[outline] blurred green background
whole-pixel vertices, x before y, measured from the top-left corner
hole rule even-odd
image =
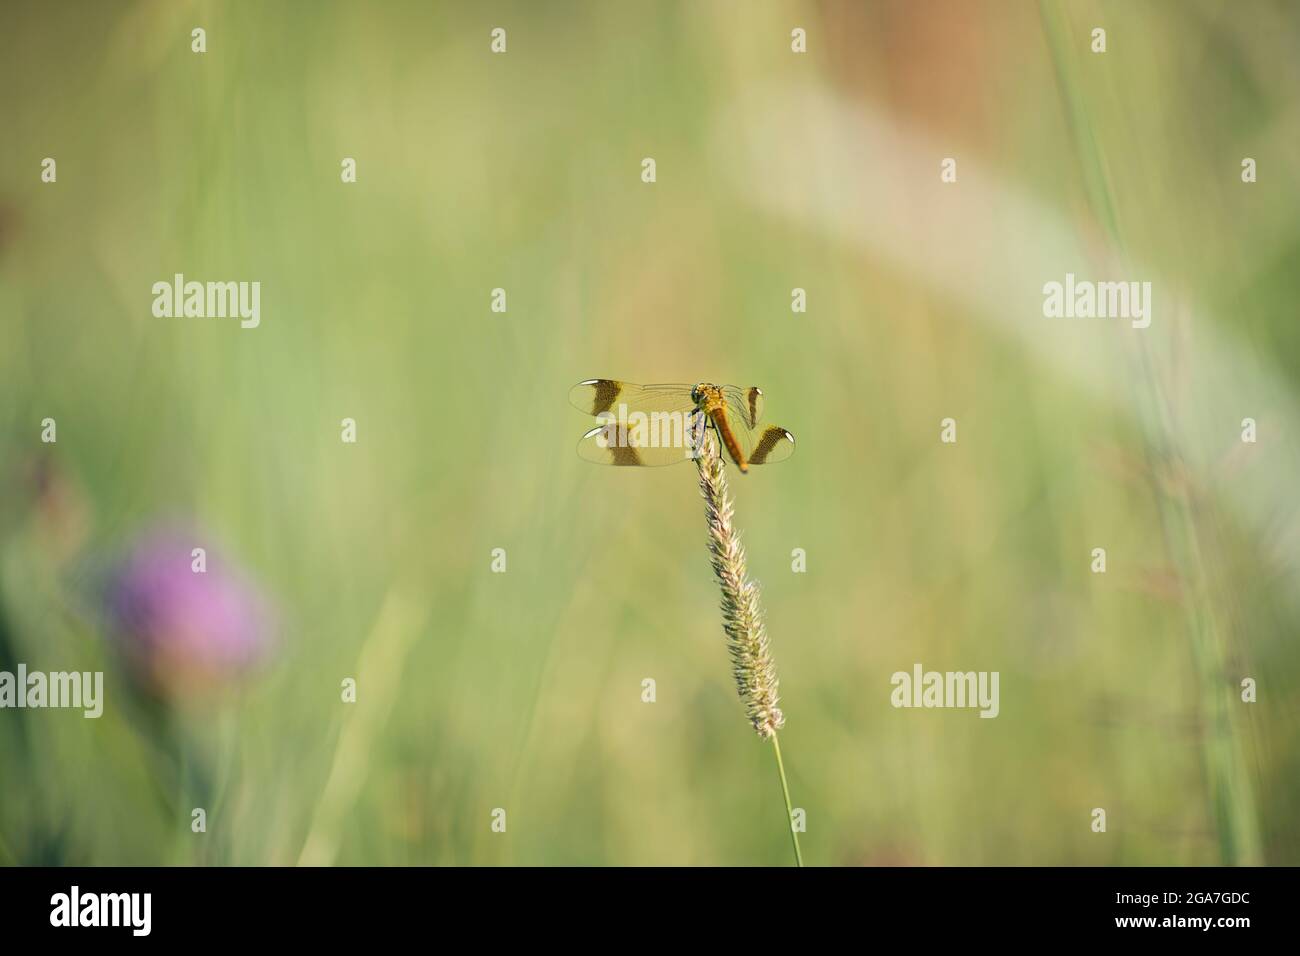
[[[6,668],[106,670],[103,718],[67,711],[0,711],[0,863],[787,864],[791,854],[771,751],[749,729],[731,683],[693,468],[600,469],[572,450],[590,422],[566,402],[569,386],[588,377],[763,385],[769,417],[798,436],[792,460],[731,479],[753,573],[761,582],[788,725],[781,736],[794,804],[807,810],[804,856],[812,864],[1300,864],[1298,675],[1300,297],[1300,9],[1291,3],[1188,3],[6,3],[0,42],[0,580]],[[278,645],[259,672],[151,716],[106,643],[96,581],[136,534],[177,519],[200,527],[279,607]],[[1043,318],[1041,288],[1065,275],[1153,282],[1153,324]],[[1001,716],[890,707],[892,672],[925,668],[1001,672]],[[152,317],[152,284],[179,272],[194,280],[261,281],[261,323]],[[202,799],[208,832],[192,834],[189,809]],[[958,443],[939,443],[942,418],[957,419]],[[1240,702],[1241,678],[1258,680],[1258,703]],[[958,182],[940,183],[942,158],[957,158]],[[1092,548],[1107,548],[1107,573],[1090,573]],[[340,183],[342,158],[357,159],[358,182]],[[1258,420],[1259,442],[1240,441],[1242,418]],[[57,159],[57,184],[40,182],[42,158]],[[207,29],[207,53],[190,52],[192,28]],[[40,443],[43,418],[57,420],[57,444]],[[357,444],[339,441],[344,417],[357,420]],[[1107,29],[1107,52],[1090,52],[1092,28]],[[1257,159],[1259,182],[1240,181],[1245,156]],[[359,680],[356,704],[339,699],[345,677]],[[807,573],[791,573],[791,549],[806,549]],[[657,183],[640,181],[642,158],[657,160]],[[794,287],[807,289],[808,312],[791,313]],[[1107,833],[1092,833],[1092,808],[1107,809]],[[507,53],[488,49],[496,26],[507,29]],[[808,53],[791,52],[793,28],[807,30]],[[492,549],[506,549],[508,572],[491,573]],[[507,289],[508,312],[489,310],[495,287]],[[493,808],[507,810],[507,833],[491,832]]]

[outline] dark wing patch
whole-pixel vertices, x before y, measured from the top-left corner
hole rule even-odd
[[[612,457],[611,464],[617,466],[641,466],[643,463],[636,447],[629,446],[619,446],[615,445],[609,449]]]
[[[571,403],[581,410],[592,415],[611,410],[623,389],[623,383],[615,380],[596,379],[584,381],[573,387],[570,392]]]
[[[794,436],[784,428],[775,425],[764,428],[747,460],[750,465],[773,463],[787,459],[793,454],[795,443]]]

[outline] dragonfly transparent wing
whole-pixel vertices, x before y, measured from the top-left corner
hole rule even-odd
[[[680,463],[692,458],[696,437],[692,432],[692,423],[697,420],[691,385],[638,385],[613,380],[595,379],[580,383],[570,390],[570,402],[581,410],[598,417],[601,423],[584,434],[578,445],[578,453],[584,459],[598,463],[620,466],[660,466]]]

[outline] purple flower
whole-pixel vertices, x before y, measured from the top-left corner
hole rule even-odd
[[[114,637],[137,678],[150,689],[170,697],[206,690],[244,673],[264,656],[271,644],[272,618],[270,605],[250,579],[216,555],[206,535],[158,529],[138,539],[113,569],[105,595],[105,605]],[[194,554],[196,547],[205,549],[201,558]]]

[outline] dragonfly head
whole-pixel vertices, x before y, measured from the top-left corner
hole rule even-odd
[[[697,406],[709,404],[718,397],[720,391],[717,386],[707,383],[698,383],[692,388],[691,395],[691,399]]]

